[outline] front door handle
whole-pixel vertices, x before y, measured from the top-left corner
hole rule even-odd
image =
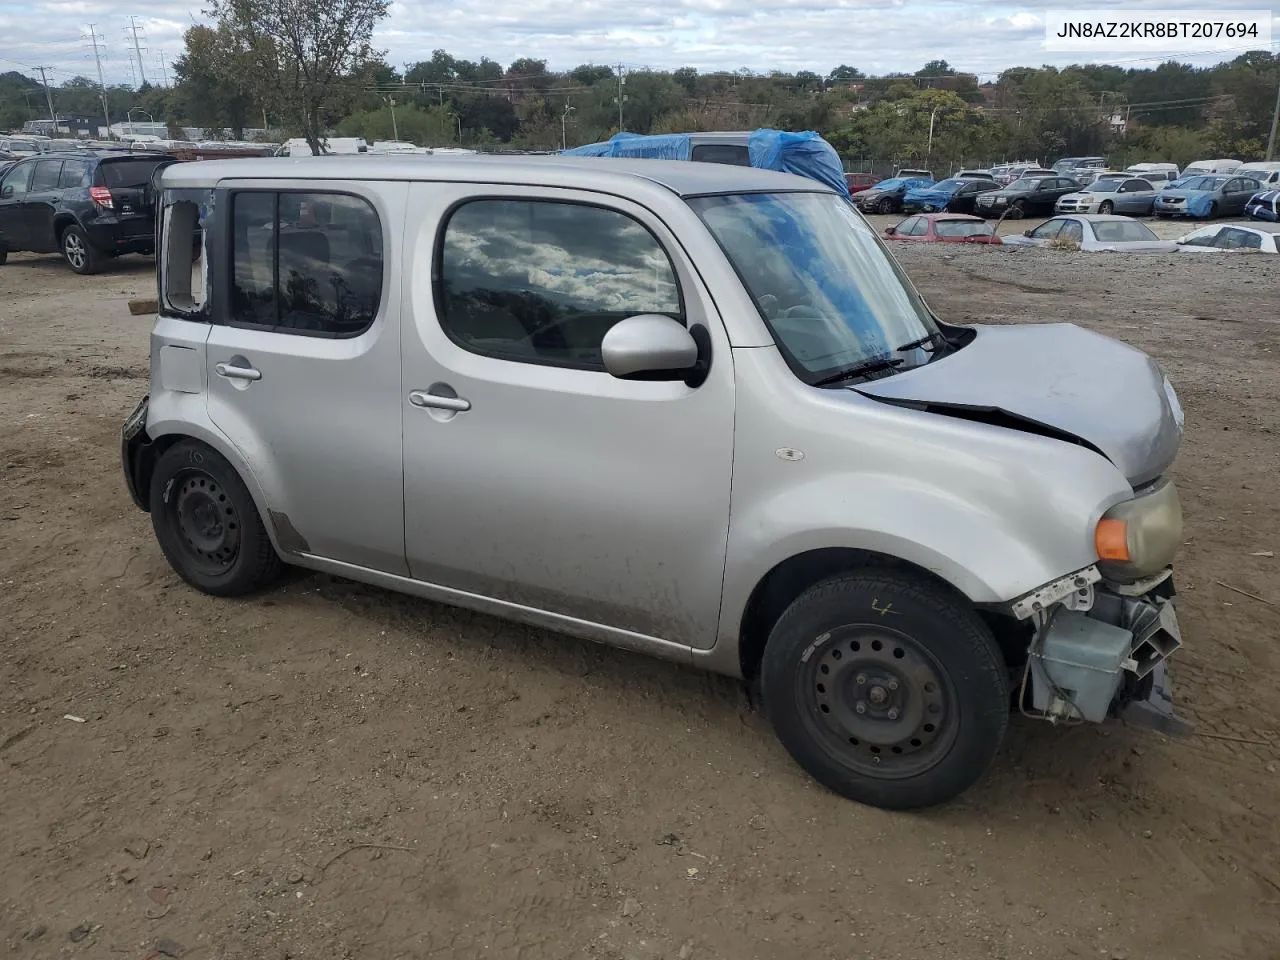
[[[409,400],[412,405],[422,408],[434,408],[457,412],[464,412],[472,409],[469,401],[461,397],[437,395],[424,391],[416,390],[409,393]]]
[[[237,366],[224,362],[220,362],[215,365],[215,371],[218,375],[228,379],[251,381],[257,381],[263,379],[260,371],[254,368]]]

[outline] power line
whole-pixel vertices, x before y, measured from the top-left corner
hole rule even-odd
[[[135,16],[129,16],[134,48],[136,54],[139,77],[143,86],[147,84],[142,56],[142,48],[139,44],[138,29]]]
[[[45,94],[51,121],[53,122],[56,129],[56,114],[54,108],[52,96],[45,73],[47,67],[41,66],[37,68],[41,75],[41,80]]]

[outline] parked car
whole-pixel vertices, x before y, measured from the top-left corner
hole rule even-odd
[[[1027,171],[1042,170],[1037,161],[1024,160],[995,166],[991,168],[993,179],[1004,185],[1014,181]],[[1045,175],[1052,175],[1052,171],[1045,171]]]
[[[1163,660],[1180,644],[1170,568],[1182,536],[1178,495],[1168,473],[1183,434],[1182,407],[1155,360],[1137,349],[1070,324],[956,325],[937,321],[874,231],[835,187],[775,171],[695,163],[531,157],[456,160],[376,157],[180,162],[162,170],[159,298],[149,391],[123,425],[120,450],[126,483],[178,577],[218,597],[264,588],[286,562],[759,681],[765,713],[790,754],[820,782],[851,799],[892,808],[922,807],[954,797],[977,779],[997,751],[1014,705],[1047,720],[1102,721],[1112,714],[1168,725]],[[210,298],[192,299],[189,236],[208,205]],[[301,206],[328,208],[307,227]]]
[[[1210,176],[1189,175],[1173,182],[1158,193],[1152,206],[1157,217],[1164,218],[1183,216],[1211,219],[1220,216],[1242,215],[1251,197],[1260,191],[1262,185],[1255,179],[1228,175]]]
[[[1175,164],[1164,162],[1144,162],[1131,165],[1122,171],[1124,175],[1144,179],[1151,183],[1158,189],[1180,177],[1180,172]]]
[[[1132,214],[1145,216],[1150,214],[1158,191],[1153,185],[1144,179],[1122,177],[1099,179],[1081,191],[1067,194],[1059,198],[1054,206],[1057,213],[1090,213],[1109,214],[1113,213]]]
[[[927,169],[905,168],[901,168],[894,173],[895,178],[916,178],[934,180],[933,172]]]
[[[334,137],[323,139],[320,143],[322,155],[336,155],[367,154],[369,149],[367,142],[363,137]],[[313,155],[310,146],[305,138],[290,138],[276,148],[274,155],[280,157],[305,157]]]
[[[44,151],[49,138],[36,136],[0,136],[0,150],[17,157],[28,157],[38,155]]]
[[[963,169],[953,174],[953,178],[994,180],[991,170],[985,169]]]
[[[946,213],[931,213],[911,216],[894,226],[886,227],[884,233],[889,240],[908,242],[928,242],[1002,244],[1001,238],[996,235],[993,227],[982,218],[965,215]]]
[[[1025,177],[995,191],[981,194],[975,201],[975,214],[986,217],[997,217],[1006,216],[1011,219],[1017,219],[1027,215],[1052,213],[1058,199],[1070,193],[1079,192],[1080,186],[1076,181],[1056,176],[1039,176],[1035,177]]]
[[[1188,253],[1231,252],[1245,252],[1278,253],[1277,243],[1280,238],[1280,224],[1236,223],[1220,223],[1206,226],[1178,238],[1175,243],[1180,251]]]
[[[902,208],[904,212],[922,211],[927,212],[939,211],[957,213],[973,213],[975,201],[979,195],[1001,189],[994,180],[969,178],[951,178],[928,186],[911,188],[904,194]]]
[[[1093,214],[1079,214],[1053,217],[1037,227],[1025,231],[1023,235],[1003,238],[1006,245],[1021,246],[1043,246],[1056,243],[1074,243],[1084,252],[1175,252],[1177,248],[1173,241],[1162,240],[1144,223],[1124,216]]]
[[[1245,212],[1251,219],[1274,222],[1280,221],[1280,189],[1273,189],[1256,193],[1251,196],[1246,204]]]
[[[877,183],[881,182],[881,178],[872,173],[858,172],[856,173],[845,173],[845,179],[851,194],[873,187]]]
[[[157,168],[174,160],[161,156],[80,152],[42,155],[19,162],[4,173],[0,183],[0,264],[14,251],[61,252],[72,270],[83,275],[99,271],[107,258],[128,253],[153,253],[155,248],[155,222],[151,179]]]
[[[1227,174],[1232,173],[1242,165],[1241,161],[1233,159],[1211,159],[1195,161],[1182,170],[1182,177]]]
[[[1257,180],[1265,187],[1275,189],[1280,187],[1280,161],[1262,161],[1243,164],[1231,172],[1236,176],[1252,177]]]
[[[896,177],[881,181],[871,188],[854,195],[853,200],[863,213],[889,214],[902,212],[904,198],[907,191],[914,188],[933,186],[934,180],[923,178],[900,178]]]
[[[1093,169],[1102,170],[1108,168],[1105,157],[1092,156],[1094,157],[1064,157],[1054,163],[1051,168],[1052,172],[1060,176],[1076,179],[1076,174]]]

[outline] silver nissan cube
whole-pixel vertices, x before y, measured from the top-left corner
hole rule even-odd
[[[359,157],[199,161],[165,167],[159,182],[159,313],[151,336],[150,388],[121,431],[124,478],[174,571],[196,589],[223,597],[264,589],[288,563],[745,678],[791,756],[821,783],[851,799],[892,809],[945,802],[973,784],[993,760],[1013,713],[1066,725],[1122,717],[1170,732],[1186,731],[1168,696],[1164,661],[1181,644],[1170,567],[1182,535],[1179,501],[1167,474],[1181,439],[1184,418],[1172,385],[1145,353],[1073,325],[954,325],[937,318],[849,201],[809,178],[722,164],[562,157]]]

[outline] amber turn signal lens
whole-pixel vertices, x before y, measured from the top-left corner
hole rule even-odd
[[[1103,519],[1098,523],[1095,533],[1095,544],[1099,558],[1103,560],[1126,561],[1130,559],[1127,537],[1127,525],[1124,520],[1114,519]]]

